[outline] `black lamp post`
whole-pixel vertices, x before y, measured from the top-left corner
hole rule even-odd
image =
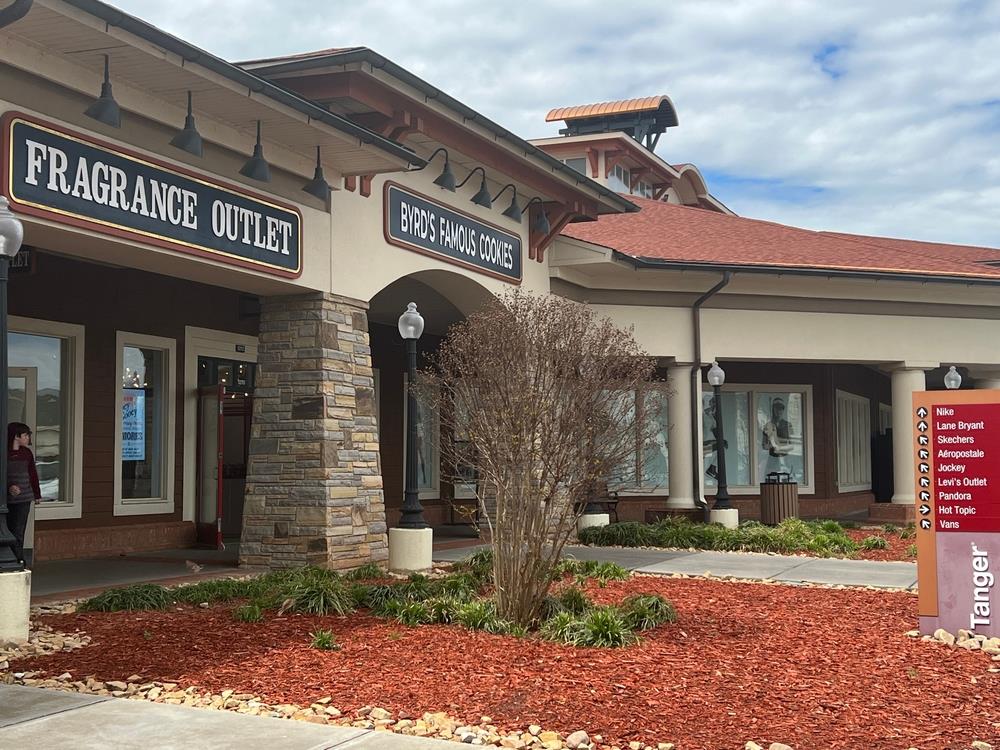
[[[713,394],[715,426],[714,430],[718,471],[714,510],[731,509],[730,498],[728,492],[725,453],[725,442],[722,409],[721,388],[725,381],[725,371],[714,361],[707,375],[710,384],[713,388]]]
[[[6,441],[8,414],[8,385],[7,372],[8,368],[7,323],[7,284],[10,261],[19,251],[23,238],[23,227],[19,219],[10,211],[7,198],[0,196],[0,427]],[[7,524],[8,507],[7,502],[7,446],[0,457],[0,573],[21,571],[25,568],[14,552],[15,540]]]
[[[398,322],[398,330],[405,343],[408,375],[407,390],[407,429],[404,500],[399,527],[406,529],[422,529],[430,527],[423,517],[423,509],[419,499],[417,472],[417,408],[415,387],[417,351],[416,344],[424,329],[424,320],[416,308],[416,303],[410,302]]]

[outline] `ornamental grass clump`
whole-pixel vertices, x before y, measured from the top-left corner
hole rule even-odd
[[[877,550],[886,549],[890,547],[888,540],[881,536],[873,535],[869,535],[862,540],[860,545],[863,550]]]
[[[311,645],[314,649],[331,651],[340,649],[333,632],[329,630],[318,630],[310,633]]]
[[[640,594],[627,597],[619,607],[626,625],[633,631],[649,629],[663,624],[676,622],[677,616],[674,606],[661,596],[654,594]]]
[[[385,576],[385,571],[377,564],[373,562],[369,562],[353,570],[345,576],[348,580],[357,581],[361,581],[381,578]]]
[[[580,625],[572,645],[590,647],[600,647],[611,648],[622,647],[636,643],[639,639],[627,622],[621,611],[614,607],[599,607],[589,611],[582,616],[579,621]]]
[[[78,611],[123,611],[164,610],[174,602],[173,593],[161,585],[148,584],[137,584],[105,591],[85,601],[78,606]]]
[[[280,601],[279,613],[292,612],[303,614],[325,615],[330,614],[345,615],[354,611],[356,607],[355,598],[351,590],[339,576],[328,571],[316,568],[305,568],[301,574],[291,578],[272,593],[273,600]]]
[[[232,614],[234,620],[241,622],[252,623],[261,622],[263,619],[263,610],[259,603],[254,602],[250,602],[235,608]]]

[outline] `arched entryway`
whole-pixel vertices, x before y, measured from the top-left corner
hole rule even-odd
[[[436,350],[449,328],[480,307],[493,293],[468,276],[446,271],[425,271],[398,279],[383,289],[369,301],[369,328],[376,394],[380,455],[387,523],[391,528],[398,520],[403,498],[405,467],[404,463],[406,426],[405,392],[406,384],[404,344],[397,330],[397,320],[409,302],[414,302],[425,320],[425,330],[418,344],[418,368]],[[451,440],[452,436],[441,434],[438,415],[428,408],[420,408],[418,416],[418,483],[426,520],[435,527],[461,533],[475,518],[474,478],[469,467],[444,466],[441,457],[441,440]]]

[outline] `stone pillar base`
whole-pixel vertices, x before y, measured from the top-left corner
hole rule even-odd
[[[739,524],[739,511],[735,508],[727,509],[714,509],[709,511],[709,523],[717,523],[729,529],[736,529]]]
[[[391,571],[402,572],[415,572],[429,570],[432,566],[433,533],[431,528],[419,529],[391,528],[388,532],[388,566]]]
[[[14,642],[19,644],[27,642],[29,634],[29,618],[31,583],[31,571],[20,571],[16,572],[0,573],[0,644],[7,642]]]
[[[606,513],[585,513],[578,518],[577,523],[577,532],[581,531],[586,528],[598,526],[606,526],[610,524],[610,514]]]

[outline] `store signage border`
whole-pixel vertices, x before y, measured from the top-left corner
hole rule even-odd
[[[8,197],[14,210],[20,213],[192,255],[285,278],[297,278],[302,274],[303,242],[302,214],[297,208],[211,177],[21,112],[7,112],[1,121],[3,144],[0,190]],[[74,206],[60,206],[56,200],[46,201],[24,195],[26,184],[17,178],[16,166],[27,158],[16,158],[15,147],[20,139],[15,137],[15,128],[21,123],[33,130],[79,146],[82,152],[95,156],[103,153],[119,164],[125,163],[134,168],[133,178],[140,174],[146,180],[163,175],[206,198],[198,210],[198,229],[178,230],[175,237],[165,228],[140,226],[111,218],[91,215]],[[259,212],[260,221],[256,222],[255,231],[245,230],[242,236],[252,238],[246,246],[242,238],[232,242],[226,237],[216,238],[211,227],[212,198],[207,196],[229,197],[225,204]],[[274,246],[281,245],[286,252],[262,249],[269,242]],[[281,228],[268,239],[266,230]],[[133,218],[129,211],[117,211],[126,218]],[[280,256],[274,261],[266,256],[272,253]],[[72,180],[72,172],[67,170],[67,178]]]
[[[383,192],[383,233],[387,243],[410,250],[499,279],[512,284],[520,284],[522,280],[522,255],[523,251],[521,238],[515,233],[451,207],[393,181],[386,181]],[[453,222],[462,224],[466,230],[476,230],[477,237],[485,235],[495,239],[503,238],[509,241],[510,249],[511,269],[505,270],[483,260],[480,254],[442,247],[428,238],[419,241],[405,237],[399,228],[400,218],[398,211],[399,200],[404,196],[420,204],[434,207],[441,215],[436,217],[439,222],[442,217]],[[478,249],[478,242],[473,242],[468,249]]]

